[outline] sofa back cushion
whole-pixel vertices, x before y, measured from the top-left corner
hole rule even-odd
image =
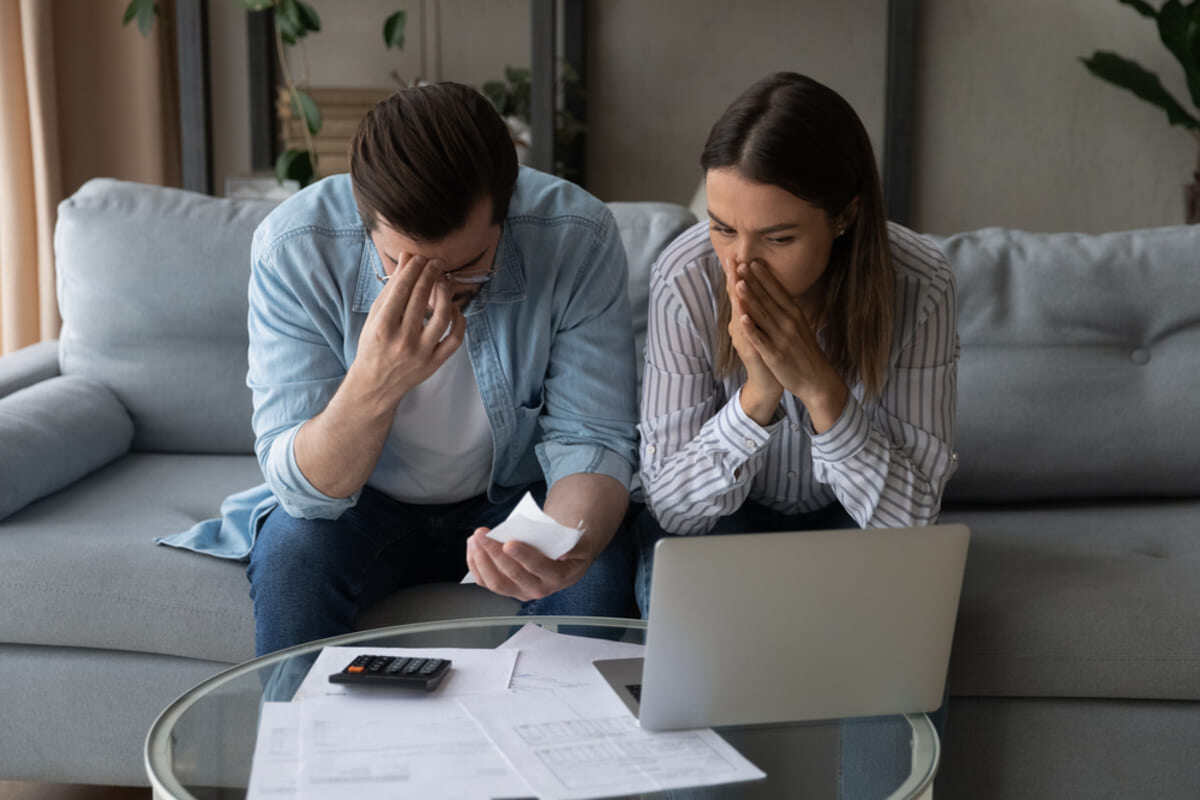
[[[614,216],[626,251],[629,273],[628,290],[630,298],[635,341],[636,363],[640,398],[640,385],[644,364],[644,353],[648,312],[650,271],[657,257],[677,236],[697,221],[692,213],[684,207],[668,203],[638,202],[613,202],[608,205]]]
[[[273,207],[271,203],[226,200],[174,189],[97,178],[60,204],[55,239],[59,305],[63,321],[60,339],[60,363],[63,374],[85,376],[108,386],[125,406],[134,422],[134,450],[206,453],[253,453],[250,390],[246,387],[249,254],[253,230]]]
[[[249,254],[253,230],[272,208],[273,203],[222,199],[169,188],[97,178],[61,204],[55,237],[59,304],[63,320],[59,356],[63,374],[89,377],[112,389],[134,419],[134,450],[194,453],[253,453],[250,390],[246,387]],[[659,252],[694,219],[685,208],[665,203],[615,203],[611,205],[627,252],[638,347],[644,342],[649,268]]]
[[[1185,226],[1094,235],[1033,233],[989,228],[939,240],[957,275],[960,342],[957,439],[960,469],[946,488],[947,501],[997,501],[1106,496],[1194,496],[1200,493],[1200,282],[1200,226]]]

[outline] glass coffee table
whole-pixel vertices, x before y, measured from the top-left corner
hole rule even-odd
[[[558,632],[643,644],[646,626],[642,620],[583,617],[489,617],[413,624],[362,631],[298,646],[240,664],[203,682],[170,704],[152,725],[145,744],[145,766],[155,797],[174,800],[221,800],[245,797],[258,731],[263,700],[289,700],[321,649],[332,645],[360,648],[494,648],[530,622]],[[674,790],[637,796],[659,798],[777,798],[781,797],[930,798],[940,750],[936,732],[925,713],[854,720],[727,727],[716,728],[717,733],[768,775],[765,780],[696,789]]]

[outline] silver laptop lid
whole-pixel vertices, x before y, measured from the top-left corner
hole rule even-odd
[[[639,720],[648,730],[835,718],[935,710],[941,704],[969,537],[965,525],[947,525],[900,529],[843,530],[664,538],[656,545]]]

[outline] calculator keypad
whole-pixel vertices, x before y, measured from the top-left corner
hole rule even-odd
[[[397,656],[386,656],[365,654],[357,657],[340,672],[329,676],[329,680],[335,683],[385,685],[419,688],[429,691],[436,687],[448,670],[450,663],[447,659]]]

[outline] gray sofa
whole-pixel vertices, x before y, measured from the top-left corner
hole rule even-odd
[[[985,229],[939,240],[958,277],[960,343],[957,444],[961,468],[948,485],[941,521],[965,523],[973,530],[950,668],[951,708],[938,786],[943,796],[982,798],[1200,798],[1200,225],[1089,236]]]
[[[1200,781],[1200,472],[1193,396],[1200,387],[1200,231],[1182,228],[1095,237],[1037,236],[993,229],[942,240],[956,270],[960,291],[959,473],[950,485],[944,519],[968,523],[973,534],[951,667],[952,700],[939,797],[1195,797]],[[244,385],[247,257],[251,231],[270,206],[208,198],[168,189],[98,179],[61,205],[56,241],[62,338],[0,358],[0,678],[0,778],[144,785],[139,751],[149,723],[168,701],[212,673],[253,655],[252,616],[242,566],[154,545],[152,539],[216,514],[222,496],[260,481],[249,424],[250,396]],[[629,254],[635,323],[644,330],[647,272],[656,253],[692,220],[687,210],[668,204],[611,204]],[[511,611],[514,604],[473,587],[438,585],[399,593],[365,615],[360,626]]]

